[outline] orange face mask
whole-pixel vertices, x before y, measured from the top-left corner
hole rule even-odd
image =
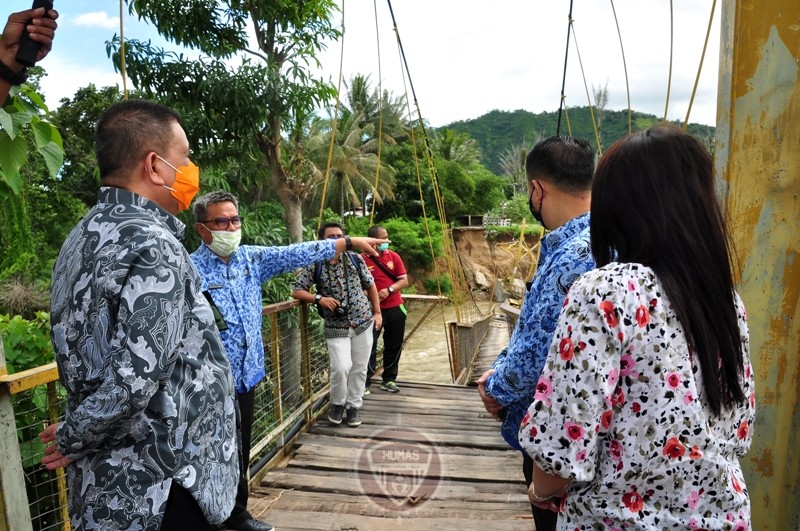
[[[162,157],[155,155],[162,161],[176,171],[175,181],[172,187],[161,185],[165,188],[171,191],[171,195],[178,201],[179,211],[187,210],[199,190],[199,169],[193,162],[189,161],[188,165],[183,165],[176,168]]]

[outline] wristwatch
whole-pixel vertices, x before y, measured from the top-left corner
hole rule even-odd
[[[28,75],[28,71],[27,67],[23,67],[19,72],[15,72],[9,67],[4,63],[0,60],[0,77],[8,82],[13,85],[19,85],[26,82]]]
[[[315,304],[319,304],[320,300],[321,300],[322,296],[321,294],[315,294],[314,298],[314,302]]]
[[[351,251],[353,248],[353,246],[350,235],[344,235],[344,238],[346,246],[346,251]]]
[[[395,290],[394,290],[393,286],[389,286],[387,289],[390,294],[394,293]]]

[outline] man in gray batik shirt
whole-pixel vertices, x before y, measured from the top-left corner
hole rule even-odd
[[[189,144],[175,112],[150,102],[125,101],[108,108],[97,126],[97,155],[103,183],[97,204],[70,234],[54,267],[51,297],[51,333],[61,380],[69,395],[64,421],[48,427],[40,436],[48,446],[43,462],[48,468],[68,467],[70,520],[74,529],[128,529],[133,530],[206,529],[225,520],[232,510],[239,475],[232,376],[212,312],[200,290],[200,280],[180,240],[185,227],[174,215],[187,207],[198,190],[198,169],[188,158]]]

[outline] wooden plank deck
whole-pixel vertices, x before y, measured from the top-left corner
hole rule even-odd
[[[374,392],[365,398],[361,412],[363,422],[360,427],[332,426],[322,417],[297,442],[294,456],[285,466],[269,471],[259,486],[252,488],[249,508],[253,515],[273,524],[278,531],[355,530],[369,531],[402,530],[420,531],[441,530],[477,531],[487,529],[502,531],[530,530],[534,528],[521,471],[519,455],[508,447],[499,435],[499,425],[486,414],[474,387],[401,382],[401,393],[386,393],[373,386]]]

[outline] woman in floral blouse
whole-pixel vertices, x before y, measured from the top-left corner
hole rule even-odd
[[[750,530],[750,503],[738,459],[750,448],[755,406],[745,309],[733,286],[727,232],[715,197],[712,158],[696,139],[677,129],[656,127],[625,137],[608,150],[598,165],[593,187],[591,229],[592,251],[598,267],[576,281],[567,297],[534,400],[519,430],[520,443],[536,464],[529,496],[533,503],[559,511],[558,529],[717,529]],[[562,495],[561,507],[555,507],[549,498]]]

